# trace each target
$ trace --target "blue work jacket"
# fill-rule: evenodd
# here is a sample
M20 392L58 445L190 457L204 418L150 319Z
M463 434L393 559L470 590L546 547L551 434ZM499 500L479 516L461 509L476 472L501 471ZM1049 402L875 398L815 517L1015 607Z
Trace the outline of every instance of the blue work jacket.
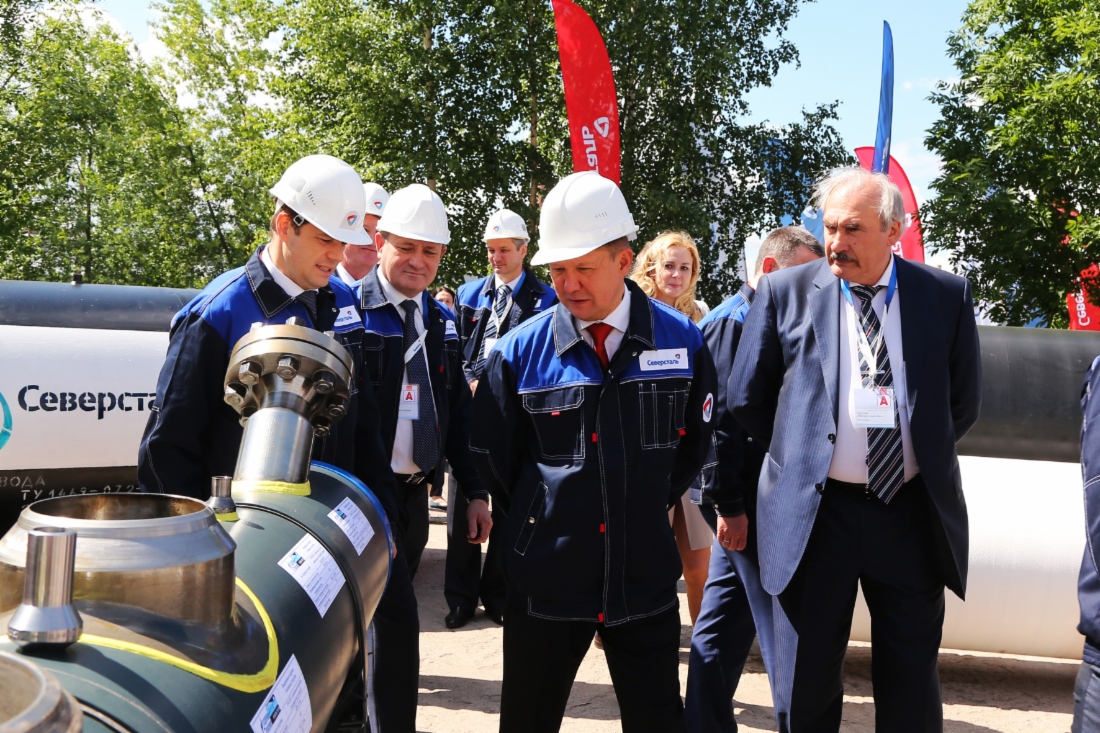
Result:
M734 362L744 323L756 291L750 285L744 283L738 292L716 307L698 323L714 361L718 380L714 409L714 429L717 458L703 474L702 489L703 499L713 504L718 514L724 516L737 516L747 512L755 504L756 484L767 451L752 439L734 418L728 406L727 395L728 384L732 381Z
M224 381L233 348L255 323L283 324L291 317L300 317L319 331L333 331L358 363L363 330L352 291L339 280L318 291L316 324L303 306L277 284L260 258L261 246L243 266L216 277L173 318L166 360L159 375L156 398L139 448L138 471L142 490L208 498L211 476L234 474L243 431L238 413L224 402ZM357 418L377 422L378 410L372 394L360 395L353 378L349 414L335 423L328 437L314 440L312 457L355 473L374 491L391 517L396 516L394 479L378 436L363 436L363 446L354 446Z
M438 424L439 460L434 470L425 472L432 481L440 481L447 461L467 499L488 499L489 494L479 479L470 457L468 442L469 434L471 392L463 371L458 332L453 313L424 292L420 308L427 333L425 344L429 374ZM357 289L358 305L364 328L362 351L361 390L374 392L381 418L375 425L361 423L366 430L380 429L384 452L391 457L396 435L400 395L405 371L403 327L404 317L387 299L380 282L377 265L361 282Z
M1079 578L1080 621L1078 629L1085 637L1083 660L1094 665L1100 664L1100 400L1096 393L1100 388L1100 356L1092 364L1084 381L1081 398L1083 421L1081 433L1081 459L1084 493L1087 537Z
M471 446L480 471L497 504L507 512L503 568L511 590L527 598L529 614L545 618L595 621L613 625L662 612L676 605L676 584L683 570L667 513L699 473L712 440L711 418L715 387L714 366L699 329L681 313L648 298L633 281L625 281L631 293L629 327L605 374L596 353L580 335L570 313L562 304L522 324L497 343L475 396Z
M480 380L481 374L476 370L484 347L485 329L490 320L495 296L495 274L467 283L460 287L457 295L456 312L465 373L468 381ZM525 267L520 284L512 295L513 304L504 322L504 327L498 334L498 338L526 320L557 304L557 297L552 289L537 279L532 271Z

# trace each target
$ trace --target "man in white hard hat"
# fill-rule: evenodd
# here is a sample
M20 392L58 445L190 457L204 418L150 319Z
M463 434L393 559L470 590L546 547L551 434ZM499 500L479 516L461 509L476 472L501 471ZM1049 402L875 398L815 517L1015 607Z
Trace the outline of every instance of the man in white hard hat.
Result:
M336 267L336 274L345 284L354 289L362 279L376 264L378 260L377 248L374 241L377 230L377 224L381 217L389 196L383 187L373 181L363 184L366 201L366 212L363 218L363 228L369 238L361 244L348 244L344 247L342 262Z
M361 180L347 163L328 155L312 155L293 163L270 191L276 200L268 244L257 249L244 266L219 275L173 319L167 356L158 381L156 404L139 447L139 478L143 490L208 498L211 477L234 473L242 432L238 414L223 401L223 383L233 347L254 323L283 324L291 317L301 318L319 331L333 331L357 362L363 331L353 292L333 275L345 244L361 244L367 237L361 226L365 205ZM395 513L393 476L378 433L357 429L357 415L366 425L379 419L373 393L352 389L352 406L344 420L335 423L327 436L313 440L313 457L358 473L375 492L388 513Z
M360 424L369 433L379 428L398 483L396 534L400 549L384 595L375 614L371 638L374 668L369 676L368 703L373 733L415 730L419 666L419 629L416 600L410 584L428 537L428 485L443 479L444 462L448 462L470 504L466 513L468 542L479 543L486 541L492 524L488 508L488 492L480 482L469 451L469 416L471 393L463 372L458 332L452 313L440 306L426 289L433 281L451 236L442 199L424 185L414 184L393 193L386 206L375 237L380 263L360 282L358 306L364 325L362 388L373 389L382 417L374 424Z
M558 300L552 289L540 281L524 264L529 238L526 224L522 217L509 209L501 209L490 215L483 237L493 275L464 284L459 290L456 307L466 377L474 391L484 368L487 354L503 335L523 322L554 305ZM503 528L494 509L494 528L491 534L483 567L480 546L468 542L464 532L449 532L445 571L444 594L450 610L444 621L448 628L461 628L472 618L480 597L486 613L496 624L502 624L506 598L504 581L500 569L501 535ZM465 500L452 490L456 507L451 517L464 517Z
M711 418L716 382L713 362L698 328L682 314L649 298L627 276L634 258L628 241L638 231L618 186L592 171L566 176L547 196L540 217L540 248L531 263L548 265L560 304L507 333L490 352L475 398L471 447L482 478L507 516L503 560L508 596L504 628L504 657L500 731L558 730L578 667L598 630L619 704L623 731L685 731L678 676L680 627L676 587L682 568L667 513L701 469L712 438Z

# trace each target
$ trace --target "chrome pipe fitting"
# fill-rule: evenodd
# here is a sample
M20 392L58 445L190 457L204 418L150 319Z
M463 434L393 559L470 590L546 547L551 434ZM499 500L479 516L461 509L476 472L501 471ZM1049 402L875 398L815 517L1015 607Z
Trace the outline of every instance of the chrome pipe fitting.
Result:
M38 645L67 646L77 642L83 630L83 620L72 604L73 581L77 534L72 530L55 527L38 527L27 532L27 546L23 601L8 622L8 637L19 646Z

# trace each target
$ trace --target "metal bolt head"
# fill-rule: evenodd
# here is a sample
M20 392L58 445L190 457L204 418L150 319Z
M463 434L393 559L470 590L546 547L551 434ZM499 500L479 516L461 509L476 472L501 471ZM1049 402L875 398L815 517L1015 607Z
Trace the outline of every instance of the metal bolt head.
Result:
M261 328L265 325L263 322L253 322L250 327L250 332L255 331Z
M315 384L314 387L317 393L324 395L331 394L335 387L335 377L331 372L324 370L319 370L314 375Z
M240 415L239 424L243 427L246 423L249 418L256 412L256 407L249 405L240 410Z
M286 320L286 325L308 327L309 325L306 320L300 317L296 316L292 316Z
M297 375L299 368L299 361L296 357L289 355L283 355L280 359L276 371L278 376L286 380L292 379Z
M238 407L243 403L246 390L244 386L234 381L225 387L224 400L227 404L233 407Z
M339 420L345 416L349 408L349 401L344 397L338 395L332 399L327 409L327 414L335 420Z
M262 368L254 362L250 361L246 361L240 364L238 375L239 381L246 385L253 385L258 382L262 374Z
M336 335L335 331L331 330L327 330L323 332L325 336L335 339Z

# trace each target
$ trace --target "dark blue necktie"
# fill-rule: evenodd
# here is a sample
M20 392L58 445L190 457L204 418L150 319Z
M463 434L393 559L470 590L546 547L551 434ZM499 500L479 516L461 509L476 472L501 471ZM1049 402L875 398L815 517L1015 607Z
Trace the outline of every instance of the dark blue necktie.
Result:
M317 320L317 304L318 292L315 290L305 290L296 297L296 300L305 307L310 317L312 323L316 326Z
M867 451L868 489L885 503L889 502L901 487L904 481L903 447L897 408L897 395L895 391L893 428L867 428ZM875 351L879 373L871 374L863 349L858 349L862 386L866 388L893 386L892 370L885 340L879 337L882 332L879 319L872 306L872 300L881 286L875 287L852 284L851 289L861 300L859 321L868 342Z
M439 454L438 435L436 415L426 360L426 346L422 345L406 364L409 382L418 385L418 419L413 421L413 459L422 472L429 473L436 468ZM415 321L417 314L417 303L412 300L406 300L401 304L406 313L404 321L403 336L405 353L419 338Z

